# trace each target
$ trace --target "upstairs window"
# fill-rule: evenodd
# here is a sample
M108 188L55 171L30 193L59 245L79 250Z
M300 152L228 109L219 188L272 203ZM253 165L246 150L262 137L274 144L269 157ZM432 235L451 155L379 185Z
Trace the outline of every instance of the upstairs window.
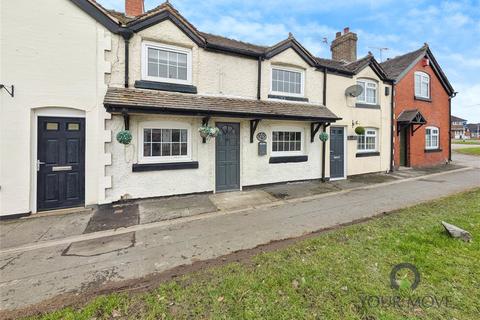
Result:
M415 78L415 96L417 97L429 99L430 97L430 79L429 75L423 72L415 72L414 76Z
M425 148L428 149L438 149L439 147L439 129L435 127L427 127L425 131L426 132L425 141Z
M357 151L360 152L376 152L377 150L377 130L373 128L365 128L365 132L363 135L359 135L357 139Z
M164 45L151 43L143 43L143 58L142 62L143 78L145 80L167 82L182 84L191 84L191 68L192 64L191 59L191 50L183 48Z
M274 67L272 70L271 94L283 95L292 96L303 97L304 93L304 72L300 70L296 69L290 69Z
M378 104L377 101L377 86L378 88L377 82L370 80L364 79L361 79L357 80L357 85L359 85L363 88L362 94L357 97L357 103L371 104L374 105Z

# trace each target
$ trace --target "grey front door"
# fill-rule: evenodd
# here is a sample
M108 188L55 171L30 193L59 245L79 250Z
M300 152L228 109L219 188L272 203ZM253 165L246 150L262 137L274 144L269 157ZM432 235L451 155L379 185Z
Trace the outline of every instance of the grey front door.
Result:
M240 127L238 123L223 123L219 122L215 124L220 129L220 134L215 138L216 142L216 191L220 191L239 190L240 186Z
M38 117L37 170L37 211L74 207L84 205L85 158L85 119L81 118L47 117Z
M330 178L342 178L345 176L344 169L344 127L331 127L330 132Z

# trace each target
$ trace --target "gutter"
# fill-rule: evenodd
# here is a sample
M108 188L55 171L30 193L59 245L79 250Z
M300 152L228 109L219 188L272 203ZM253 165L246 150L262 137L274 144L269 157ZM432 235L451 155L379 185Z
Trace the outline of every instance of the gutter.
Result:
M451 140L452 139L451 132L451 102L452 98L457 97L455 96L459 93L457 92L453 92L449 97L449 134L448 132L449 139L449 148L448 157L448 161L451 162L452 160L451 153L452 155Z
M395 85L393 81L391 87L391 116L390 118L391 122L390 135L391 133L390 148L390 172L394 172L394 139L395 135L394 131L395 125L394 120L395 122L394 115L394 110L395 112L394 103Z
M129 87L129 46L130 40L134 34L133 31L127 28L122 28L119 33L123 37L124 41L125 53L125 60L124 81L124 87L127 88Z

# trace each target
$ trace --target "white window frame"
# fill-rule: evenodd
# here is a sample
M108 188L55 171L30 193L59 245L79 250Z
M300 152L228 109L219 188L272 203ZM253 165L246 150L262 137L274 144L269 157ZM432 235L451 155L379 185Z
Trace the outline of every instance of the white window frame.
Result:
M379 140L378 142L379 136L379 129L370 127L371 128L365 128L365 134L357 137L365 136L365 141L364 143L366 147L366 138L369 137L375 137L375 145L374 149L359 149L358 144L358 137L357 140L357 153L363 153L378 152L379 148L378 149L379 144ZM369 131L374 131L375 133L375 135L371 135L366 133Z
M379 104L378 99L379 101L379 86L378 82L373 80L360 78L361 79L357 79L356 82L358 84L360 82L364 83L365 90L364 91L364 99L362 100L358 99L361 97L359 96L358 96L356 101L357 103L373 105L377 105ZM367 102L367 85L369 84L374 84L375 86L375 100L372 104L372 102Z
M285 96L294 97L298 97L303 98L305 95L305 70L300 68L286 67L282 66L272 65L270 69L270 92L268 92L272 95ZM273 71L274 69L282 71L286 71L300 73L301 77L300 76L301 81L300 90L301 90L300 94L291 93L280 91L274 91L273 88Z
M290 126L277 126L272 128L270 135L271 133L271 148L270 148L272 156L287 156L304 155L305 153L305 131L304 127ZM286 132L300 132L301 136L300 143L301 148L300 151L273 151L273 132L275 131Z
M142 42L142 68L142 79L144 80L160 82L166 82L170 83L192 85L192 50L187 48L180 47L169 45L146 41ZM167 78L163 77L153 77L148 75L148 50L149 48L169 51L177 53L186 54L187 56L187 80Z
M435 150L440 148L440 130L438 127L430 126L425 128L425 149L428 150ZM437 144L434 146L430 145L429 147L427 144L427 130L430 130L431 133L430 136L436 136L437 138ZM433 134L432 130L436 130L436 134ZM429 140L432 141L432 139Z
M142 164L151 163L178 162L192 161L192 127L190 123L173 121L144 121L139 123L138 128L138 163ZM169 156L144 156L144 129L187 129L187 155Z
M424 72L418 71L414 73L414 88L415 96L418 97L428 99L430 98L430 75ZM427 91L426 95L423 95L421 91L422 91L422 86L423 82L427 84ZM417 87L417 77L421 77L420 78L419 84L418 82L419 87Z

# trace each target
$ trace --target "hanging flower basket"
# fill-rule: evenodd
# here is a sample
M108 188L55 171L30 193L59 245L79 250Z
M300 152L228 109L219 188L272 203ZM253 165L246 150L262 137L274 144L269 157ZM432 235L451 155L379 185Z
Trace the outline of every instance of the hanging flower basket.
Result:
M119 132L118 133L116 136L117 141L122 144L127 145L129 145L131 142L133 137L132 136L131 132L128 130L123 130Z
M198 130L200 134L201 137L206 139L209 140L210 138L214 138L217 137L220 132L220 131L217 127L201 126Z
M365 133L365 128L361 126L357 126L355 129L355 133L358 135L364 135Z
M319 138L322 142L326 142L327 141L329 137L328 133L324 132L322 132L319 134Z

